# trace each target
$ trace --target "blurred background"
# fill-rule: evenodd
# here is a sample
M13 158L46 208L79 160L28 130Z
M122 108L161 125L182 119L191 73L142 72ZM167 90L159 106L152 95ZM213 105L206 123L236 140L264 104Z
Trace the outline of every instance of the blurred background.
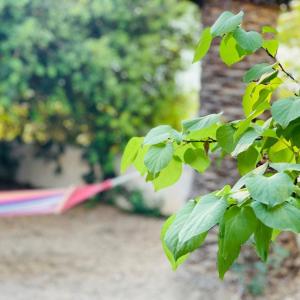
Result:
M130 137L143 135L152 127L162 124L169 124L180 129L180 121L197 115L222 111L229 120L242 116L241 100L245 86L242 82L242 74L255 63L269 61L264 53L259 53L247 60L228 69L217 57L217 43L202 64L192 64L193 52L203 26L210 26L223 10L241 11L246 13L245 27L258 30L266 24L278 28L281 45L278 57L296 77L300 78L300 1L254 0L250 1L222 0L151 0L0 0L0 190L17 190L25 188L53 188L97 182L118 176L121 153ZM159 232L165 216L177 211L191 195L210 191L232 180L228 176L229 164L222 168L213 166L208 174L196 177L191 170L185 170L179 183L158 193L140 177L125 185L94 197L85 204L61 216L27 217L0 219L0 234L1 238L0 299L110 299L157 300L232 299L300 299L300 258L296 236L284 234L274 246L268 265L260 263L246 246L239 260L223 283L218 280L215 267L216 241L214 234L210 236L204 249L194 254L185 266L175 273L171 271L160 247ZM282 88L279 94L286 95L293 85Z

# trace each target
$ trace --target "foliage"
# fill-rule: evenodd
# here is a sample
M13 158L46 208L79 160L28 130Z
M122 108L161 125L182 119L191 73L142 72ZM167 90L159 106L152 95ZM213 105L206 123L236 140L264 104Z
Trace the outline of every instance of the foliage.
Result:
M187 95L183 95L176 86L175 77L179 70L183 70L181 51L190 47L197 25L185 21L192 20L194 15L193 7L187 3L170 0L165 1L127 0L65 0L20 0L16 1L0 0L0 45L1 57L0 80L0 141L21 140L26 143L36 143L43 146L51 143L79 145L85 147L85 157L92 168L100 163L107 176L112 170L112 160L129 137L136 134L144 134L149 127L161 122L170 122L173 126L177 126L182 115L182 107L187 105ZM171 104L174 110L167 109ZM93 171L88 179L93 177Z
M168 219L162 231L162 241L166 254L174 269L183 262L189 254L202 244L209 230L219 225L217 264L220 278L223 278L225 273L232 265L239 255L241 246L253 236L253 244L259 257L266 262L272 238L280 231L285 230L300 233L300 190L298 180L300 169L300 146L299 141L300 119L300 95L296 94L286 99L272 100L273 93L285 79L294 80L293 76L286 71L283 66L276 58L277 49L276 32L273 28L264 27L261 32L247 32L241 27L243 11L236 15L230 12L224 12L211 28L203 31L195 55L195 60L204 56L208 50L212 39L221 38L220 56L227 65L232 65L258 50L265 51L273 59L273 63L256 65L245 74L244 81L248 83L242 102L245 115L244 119L225 122L221 113L204 116L182 122L182 128L180 132L167 125L162 125L153 129L143 138L134 138L129 142L122 161L123 170L131 162L147 181L153 181L156 189L160 188L159 182L165 182L167 177L173 179L168 181L169 186L176 182L180 176L171 176L176 172L181 173L182 164L187 164L201 173L209 167L211 153L215 153L222 157L229 155L237 159L238 169L242 176L234 186L226 186L222 189L189 201L180 211ZM271 116L265 121L264 115Z

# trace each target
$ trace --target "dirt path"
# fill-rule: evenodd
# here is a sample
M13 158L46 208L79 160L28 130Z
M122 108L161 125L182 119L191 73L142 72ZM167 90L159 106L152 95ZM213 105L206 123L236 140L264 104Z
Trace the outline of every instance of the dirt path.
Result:
M7 300L72 300L198 300L230 300L239 299L238 290L229 289L230 276L223 283L218 280L211 260L194 261L192 257L189 263L185 265L176 272L172 272L162 252L159 239L159 233L162 220L129 215L109 206L100 206L93 209L77 208L62 216L32 217L0 220L0 257L1 261L0 270L0 299ZM293 297L285 299L298 299Z
M101 206L94 209L77 208L62 216L32 217L0 220L0 239L1 243L0 252L1 265L0 270L0 300L30 300L34 299L53 300L73 299L92 300L96 299L105 300L162 300L235 299L234 295L225 289L225 285L216 280L214 271L207 275L198 273L199 266L185 267L176 272L172 272L162 252L159 239L159 233L162 221L160 220L125 214L114 208L107 206Z

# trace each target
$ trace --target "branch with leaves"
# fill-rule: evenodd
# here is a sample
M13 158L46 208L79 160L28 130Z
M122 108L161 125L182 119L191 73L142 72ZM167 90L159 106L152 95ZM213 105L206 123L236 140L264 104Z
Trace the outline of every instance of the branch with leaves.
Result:
M152 129L145 137L135 137L130 140L123 155L121 166L123 173L132 163L145 179L152 182L156 190L172 185L181 177L183 163L201 173L209 168L212 153L220 155L220 157L231 156L237 160L238 169L241 177L233 187L227 185L222 189L189 201L179 212L169 218L164 224L161 235L162 243L167 257L175 270L187 257L190 253L201 246L209 230L219 225L217 266L221 279L239 255L241 247L246 241L251 240L258 255L263 261L267 260L270 245L280 231L300 232L300 189L298 179L300 172L300 95L272 101L274 92L287 78L297 81L276 58L279 43L276 39L276 30L270 27L264 27L261 33L252 31L247 32L242 28L243 12L236 14L224 11L211 28L204 29L197 46L194 61L200 61L209 50L213 39L220 38L220 56L226 65L232 65L262 48L275 60L273 64L264 63L255 65L244 75L243 80L247 85L242 101L245 119L223 122L222 113L204 116L182 122L182 132L180 132L165 124ZM269 110L270 119L265 120L262 115Z

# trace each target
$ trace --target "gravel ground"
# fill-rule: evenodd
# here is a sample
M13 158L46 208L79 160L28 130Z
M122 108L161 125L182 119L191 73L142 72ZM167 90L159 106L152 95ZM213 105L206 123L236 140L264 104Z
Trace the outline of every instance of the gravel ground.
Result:
M35 299L52 300L155 300L220 300L231 300L240 299L240 289L231 273L223 283L217 279L213 258L193 257L176 272L171 271L161 249L159 234L162 220L130 215L109 206L101 205L96 208L90 209L79 207L62 216L31 217L10 219L0 219L0 239L1 243L0 252L1 265L0 270L0 300L31 300ZM290 296L277 298L270 297L265 299L299 299L295 293L285 285Z

